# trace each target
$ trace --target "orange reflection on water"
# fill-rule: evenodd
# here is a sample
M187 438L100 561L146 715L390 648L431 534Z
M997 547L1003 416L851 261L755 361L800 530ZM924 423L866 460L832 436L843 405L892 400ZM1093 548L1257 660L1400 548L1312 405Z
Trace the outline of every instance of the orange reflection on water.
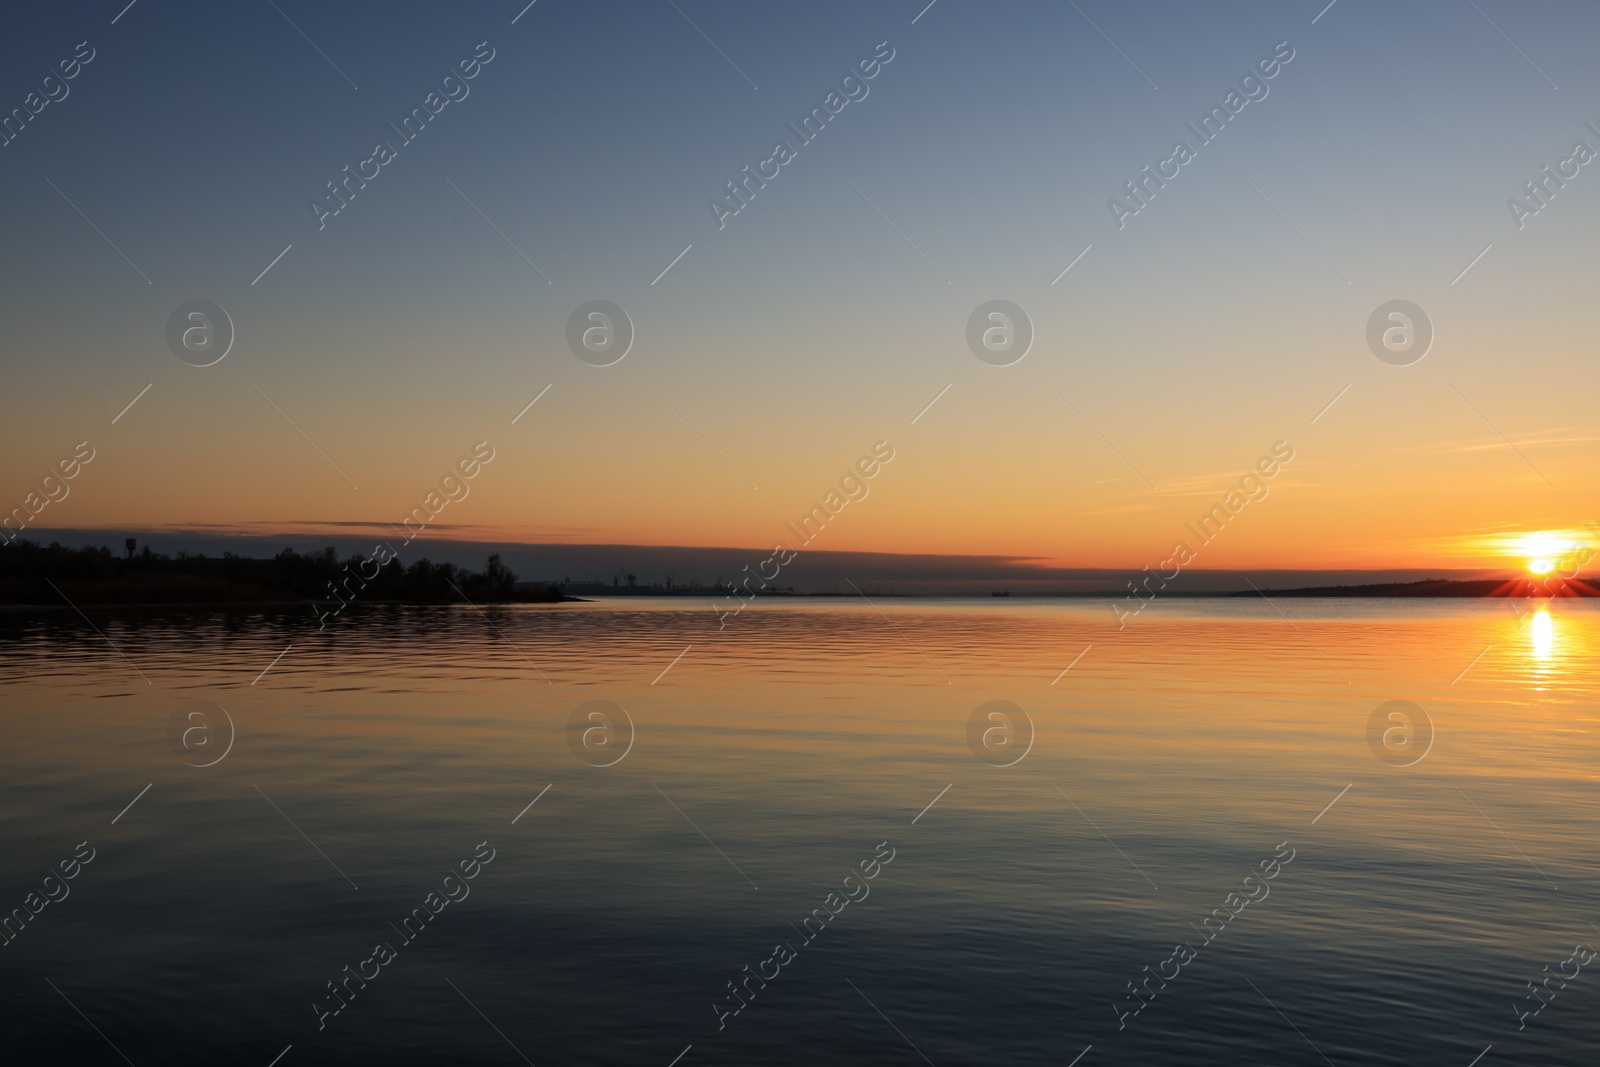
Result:
M1538 691L1562 692L1583 676L1599 641L1582 601L1566 600L1542 605L1525 618L1518 641L1523 651L1519 658L1526 684Z
M1552 659L1555 639L1555 627L1548 609L1542 608L1537 611L1532 620L1531 633L1531 653L1534 659L1543 663Z

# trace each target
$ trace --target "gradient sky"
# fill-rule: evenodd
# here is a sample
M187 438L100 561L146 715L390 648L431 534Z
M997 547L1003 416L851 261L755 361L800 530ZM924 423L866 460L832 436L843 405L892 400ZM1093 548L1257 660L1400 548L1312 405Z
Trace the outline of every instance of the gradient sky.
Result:
M1600 123L1600 4L1573 0L1388 3L1324 2L981 4L963 0L788 4L537 1L465 5L169 2L108 2L14 12L0 46L0 105L9 111L86 38L97 56L0 156L6 218L0 490L7 510L82 439L98 454L38 526L316 531L323 523L395 523L480 439L498 455L444 519L462 539L766 547L879 439L897 456L814 545L829 550L1038 556L1064 566L1138 568L1153 562L1277 440L1291 442L1297 457L1201 556L1205 567L1372 567L1483 564L1496 533L1580 526L1595 514L1595 255L1600 236L1600 160L1588 166L1519 232L1505 202ZM1212 144L1119 232L1105 204L1282 40L1297 54ZM320 233L306 202L379 139L485 39L497 53L469 87ZM886 39L896 58L721 232L705 204ZM564 342L568 314L592 298L622 304L638 331L628 358L606 369L579 362ZM980 363L963 338L969 312L997 296L1023 306L1038 332L1031 353L1011 368ZM1393 297L1420 303L1438 332L1428 357L1403 369L1379 362L1363 340L1368 314ZM194 297L225 306L239 335L225 361L195 369L166 349L167 315Z

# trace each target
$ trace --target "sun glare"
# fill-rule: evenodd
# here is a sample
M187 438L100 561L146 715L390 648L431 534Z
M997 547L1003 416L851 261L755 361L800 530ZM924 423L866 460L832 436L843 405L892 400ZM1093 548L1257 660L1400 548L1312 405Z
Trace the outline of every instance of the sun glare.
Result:
M1535 577L1544 577L1556 571L1560 562L1568 556L1577 545L1573 537L1565 531L1542 531L1525 534L1517 537L1506 546L1510 552L1523 558L1528 572Z

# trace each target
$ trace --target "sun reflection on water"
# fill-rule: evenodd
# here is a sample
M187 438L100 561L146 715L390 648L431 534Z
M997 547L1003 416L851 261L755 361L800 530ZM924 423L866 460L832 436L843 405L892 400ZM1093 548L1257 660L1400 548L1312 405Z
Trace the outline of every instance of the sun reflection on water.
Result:
M1533 658L1544 664L1553 658L1555 633L1554 623L1548 609L1542 608L1537 611L1532 620L1531 633L1531 649Z

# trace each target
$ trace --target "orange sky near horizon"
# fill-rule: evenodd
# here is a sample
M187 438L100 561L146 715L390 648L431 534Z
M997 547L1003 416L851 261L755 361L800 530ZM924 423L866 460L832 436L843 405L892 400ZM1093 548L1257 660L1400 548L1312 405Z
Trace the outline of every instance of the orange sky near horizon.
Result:
M1258 415L1186 452L1126 429L1126 417L1085 391L1073 399L1094 426L1048 387L998 398L989 383L958 382L915 426L908 423L928 397L879 395L874 403L900 416L893 421L840 412L804 451L784 449L794 419L707 410L690 391L672 399L728 453L727 460L649 386L623 394L610 415L650 447L593 431L582 384L559 383L514 427L518 396L495 422L458 416L380 444L340 418L332 400L300 405L293 416L315 447L249 389L186 430L212 443L197 451L163 432L164 405L187 401L153 392L111 431L64 437L43 419L13 420L27 461L11 465L1 486L17 505L58 458L39 443L52 440L63 457L79 439L91 439L97 456L33 524L45 528L211 528L220 533L381 533L421 502L477 440L488 440L496 455L468 485L468 496L441 509L430 539L761 547L795 539L786 528L826 495L877 440L888 440L895 454L811 544L811 549L1036 557L1041 565L1138 569L1166 558L1180 539L1197 552L1193 567L1221 569L1523 568L1525 555L1503 538L1541 530L1579 529L1592 518L1582 510L1586 435L1573 431L1524 434L1514 450L1452 392L1451 439L1432 439L1432 428L1389 420L1407 401L1360 380L1315 425L1309 422L1328 397L1313 395L1293 419ZM1268 495L1244 503L1207 545L1193 527L1279 441L1287 441L1295 456L1264 483ZM48 420L56 425L91 425L94 405L81 392ZM1182 414L1169 412L1170 437Z

